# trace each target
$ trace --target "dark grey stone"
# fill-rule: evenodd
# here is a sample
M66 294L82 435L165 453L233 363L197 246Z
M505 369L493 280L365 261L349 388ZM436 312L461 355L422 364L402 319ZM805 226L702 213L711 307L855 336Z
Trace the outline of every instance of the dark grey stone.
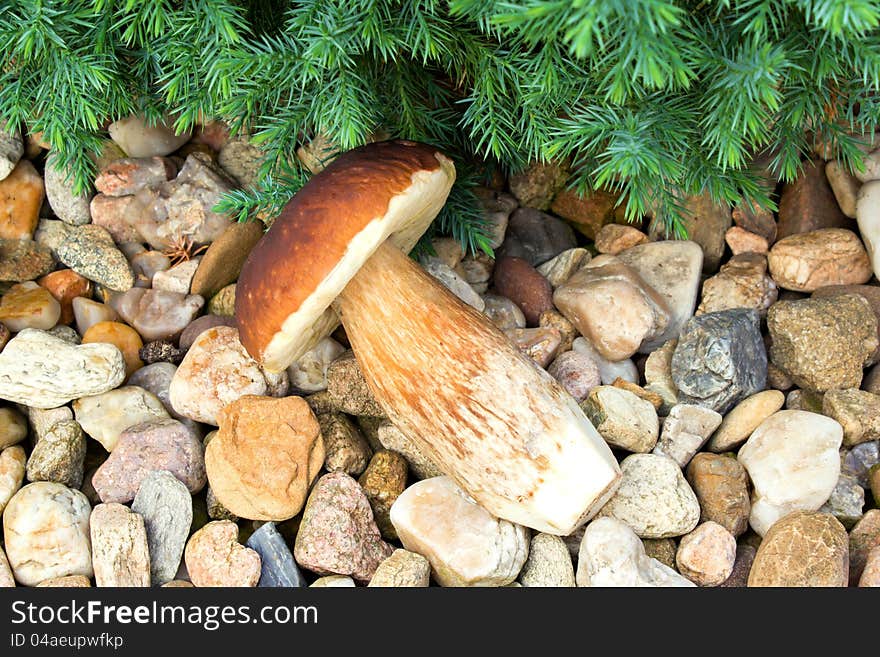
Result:
M690 319L684 326L672 359L672 378L680 393L679 401L709 407L723 415L744 398L765 388L768 360L760 330L759 313L753 309L732 309L701 315Z
M531 208L518 208L510 217L504 242L496 253L497 258L504 256L523 258L535 267L551 259L564 251L578 246L573 228L560 219L544 212Z
M308 585L300 572L298 567L288 546L271 521L260 526L248 539L246 545L254 550L260 555L262 563L258 587L303 587Z

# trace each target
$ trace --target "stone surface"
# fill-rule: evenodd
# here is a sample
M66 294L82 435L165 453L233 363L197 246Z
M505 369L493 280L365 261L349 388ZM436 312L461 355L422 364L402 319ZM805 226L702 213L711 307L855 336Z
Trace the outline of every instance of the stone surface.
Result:
M157 186L173 178L177 174L177 169L173 161L167 158L156 156L150 157L132 157L113 160L100 170L94 184L97 191L110 196L121 196L132 195L144 188Z
M589 250L581 248L568 249L537 267L538 273L545 277L554 289L565 283L573 274L590 261L591 257Z
M734 226L727 231L724 239L734 256L745 253L767 254L769 250L769 246L767 240L764 236L748 231L738 226Z
M613 361L623 360L634 354L645 341L649 341L666 331L671 315L666 301L631 268L611 256L603 256L593 260L588 266L580 270L553 293L553 301L562 314L570 320L604 358Z
M98 323L106 321L110 323L119 319L118 314L108 305L83 297L76 297L71 301L71 306L74 316L77 330L81 335L85 335L91 327Z
M89 529L89 516L91 509L86 496L61 484L46 482L30 483L18 491L9 502L3 514L4 542L7 556L17 582L27 586L33 586L49 578L73 575L91 577L93 573Z
M717 586L724 583L733 572L736 556L736 541L733 535L721 525L711 521L702 523L693 531L682 537L676 555L676 562L679 572L699 586Z
M235 515L249 519L282 521L297 515L303 507L309 487L317 476L325 458L325 444L317 421L305 401L299 397L274 398L246 395L226 405L218 415L219 430L205 450L205 464L211 488L220 503Z
M838 521L828 514L797 512L784 517L771 528L759 547L749 575L748 587L846 587L849 579L848 562L848 541L846 531Z
M871 479L870 471L872 467L880 463L880 443L877 441L862 443L849 450L842 451L841 456L841 473L845 473L854 476L859 484L864 488L869 488Z
M20 133L6 129L5 123L0 130L0 181L9 176L24 153L24 144Z
M767 273L767 260L765 256L752 253L736 255L723 265L718 273L704 282L702 292L701 302L696 311L697 315L737 308L756 309L763 317L771 305L776 302L778 295L777 285Z
M121 384L125 375L125 365L122 355L115 346L104 344L87 344L76 346L42 331L34 329L25 329L10 340L0 354L0 398L40 408L51 408L62 405L76 398L105 392Z
M606 385L594 387L581 407L588 418L606 442L613 447L623 449L629 452L646 453L652 450L657 441L659 430L659 423L656 411L652 405L629 391L617 387Z
M539 532L532 537L529 547L529 556L519 576L519 582L525 587L572 587L576 586L574 569L569 551L561 537Z
M678 403L678 390L672 376L672 360L677 344L677 340L671 340L650 354L646 360L644 368L645 389L659 395L663 401L663 407L659 410L660 414L668 413L672 406Z
M721 588L743 588L748 586L748 578L757 552L756 548L750 545L743 544L736 547L736 558L734 564L732 573L725 582L720 585Z
M113 321L101 321L94 324L83 334L82 339L83 344L99 343L108 344L116 347L123 357L126 377L130 375L142 367L143 363L140 357L140 350L143 346L140 336L134 329L124 323Z
M384 417L385 413L372 394L352 352L347 352L339 357L330 364L327 371L328 392L330 398L330 402L334 409L351 415L360 416Z
M830 297L839 296L845 294L855 294L864 298L867 300L878 321L878 340L880 340L880 286L870 285L841 285L839 286L829 286L817 289L812 295L813 298L822 297ZM878 342L878 347L870 357L867 364L872 364L880 361L880 342ZM863 389L874 392L867 385L863 385Z
M538 324L538 328L548 328L557 330L561 337L558 353L560 353L572 350L574 341L579 335L576 327L566 318L560 313L555 310L548 310L541 314Z
M55 265L52 253L49 249L34 241L28 240L0 240L0 281L7 281L22 282L36 279L51 272Z
M292 554L283 537L277 530L274 522L267 522L254 531L246 542L246 546L257 552L261 560L261 571L258 586L263 587L301 587L306 586L306 582L298 568Z
M191 136L190 132L177 133L173 128L170 117L151 126L142 115L133 115L118 120L110 124L108 128L111 139L130 157L138 158L143 157L163 156L172 153L189 140Z
M577 337L572 342L572 350L589 357L598 367L601 383L606 385L613 384L616 379L620 378L634 383L639 380L639 373L633 361L629 359L617 361L610 361L605 358L597 351L590 341L583 337Z
M0 450L0 515L14 494L19 490L23 482L26 470L26 463L27 459L23 448L19 446L10 446Z
M545 263L565 251L576 247L576 238L573 229L563 221L556 217L529 207L524 207L515 210L509 217L505 239L503 243L496 254L496 258L513 257L524 259L531 265L536 267Z
M287 391L287 377L285 371L277 375L265 372L250 356L239 341L238 330L232 327L218 326L202 332L196 339L176 371L169 388L169 397L175 412L197 421L217 426L220 411L227 404L246 395L260 395L283 396Z
M76 194L73 189L73 179L57 163L54 153L49 153L44 170L45 194L50 206L57 217L66 223L72 225L82 225L91 222L90 203L92 196L91 188Z
M428 587L430 580L430 563L424 556L407 550L397 549L386 559L380 563L369 583L368 587Z
M749 479L745 469L736 459L728 456L706 453L699 453L689 463L686 471L687 479L694 491L700 505L702 522L714 522L722 526L735 537L742 534L747 530L751 507L749 492Z
M147 343L139 349L138 354L141 360L147 364L153 364L159 362L168 362L174 364L179 364L185 355L183 351L174 346L173 342L169 340L156 340Z
M200 296L155 289L147 289L135 287L111 300L110 304L128 324L135 328L144 340L176 339L198 314L204 305L204 299Z
M40 208L44 197L44 187L43 180L29 160L21 160L9 174L0 180L0 240L19 240L32 238L38 225Z
M320 426L320 432L323 438L326 455L324 461L324 467L328 472L342 471L354 477L358 476L365 470L372 454L371 448L360 432L356 424L349 419L345 414L332 412L324 414L319 414L317 418Z
M309 586L318 588L331 587L357 587L354 581L351 577L339 575L329 575L317 579Z
M143 517L120 503L98 504L92 511L89 521L92 550L92 557L96 587L150 587L150 557Z
M209 314L230 317L234 317L235 299L235 292L236 288L235 284L231 284L224 287L210 299L207 306L207 310Z
M218 164L243 187L255 187L259 179L259 166L264 155L263 151L248 138L248 136L239 134L228 139L221 146L218 153Z
M851 218L856 218L856 205L858 193L862 183L859 179L853 176L839 161L833 160L826 163L825 168L825 174L840 209L843 214Z
M57 249L58 259L68 267L86 278L114 291L124 292L134 285L134 275L130 265L124 254L117 248L110 233L99 225L87 224L72 228Z
M616 255L634 246L648 242L648 236L633 226L617 224L605 224L597 233L595 239L595 246L598 252L604 254Z
M405 548L425 556L431 564L434 579L443 586L504 586L513 581L523 567L528 555L528 530L524 527L496 518L474 502L447 477L437 477L413 484L400 495L391 510L391 520Z
M687 404L678 404L671 408L667 417L664 422L663 427L659 440L654 448L653 453L669 456L683 469L690 461L721 423L723 417L718 413L708 408Z
M370 580L379 564L392 553L393 548L382 540L366 495L354 479L342 472L325 474L316 482L308 498L294 546L294 554L298 564L318 574L347 574L359 581L366 582Z
M378 428L377 437L382 447L400 454L405 458L413 474L420 479L425 479L444 475L439 465L423 452L417 445L390 422L385 421Z
M424 270L430 275L438 281L458 298L465 303L480 311L484 309L484 303L482 299L475 289L461 276L451 268L436 258L427 258L423 265Z
M200 262L200 257L195 257L189 260L185 260L176 264L165 270L155 272L152 278L152 286L155 290L185 295L189 294L192 281Z
M163 470L155 470L146 474L141 482L131 506L132 510L143 518L150 557L150 572L152 585L162 585L174 579L180 565L193 517L192 498L187 488L170 472Z
M631 454L621 461L622 479L617 492L601 510L598 515L611 517L628 524L641 538L664 538L684 535L695 528L700 518L700 507L697 498L676 463L668 457L654 454Z
M522 353L530 358L542 368L547 368L553 360L561 347L562 338L559 330L551 327L539 327L537 328L508 330L504 333L510 340Z
M177 420L161 419L132 426L122 432L115 449L98 469L92 478L92 483L102 501L126 503L133 500L145 477L153 470L167 470L185 484L192 494L203 488L206 482L203 447L195 433Z
M743 199L733 208L732 215L733 222L736 226L762 237L771 245L775 240L777 233L776 221L773 212L755 203Z
M874 180L862 185L857 196L856 209L857 222L860 234L872 264L875 275L880 271L880 181Z
M720 453L738 448L763 421L782 408L785 401L785 395L777 390L764 390L744 399L725 415L720 425L707 443L706 447L709 451Z
M206 314L193 320L181 333L178 342L179 348L184 351L188 351L192 346L198 336L206 330L219 326L226 326L235 328L237 324L234 317Z
M341 344L329 337L325 337L319 341L317 345L288 367L287 372L290 383L292 389L306 393L318 392L327 389L327 371L331 363L347 350Z
M547 209L556 194L564 185L568 177L568 167L566 163L552 161L550 162L533 162L525 169L509 177L510 190L523 207Z
M526 320L524 315L517 305L511 300L501 296L490 294L483 294L484 306L484 313L494 325L503 331L519 328L525 328L526 324Z
M862 575L858 583L858 587L880 587L880 547L873 549L869 554L867 563Z
M592 389L601 384L601 377L599 367L591 357L581 352L572 350L559 354L547 369L548 373L555 378L572 397L579 402L584 401Z
M545 278L527 261L521 258L511 257L501 257L496 262L494 273L494 283L497 293L502 296L511 299L522 311L528 326L537 326L542 313L553 308L554 300L553 291L549 281Z
M822 160L814 159L803 162L803 169L795 181L784 185L779 202L778 223L778 239L791 235L813 231L818 229L839 227L846 228L851 226L851 222L842 212L825 175L825 165Z
M48 290L34 282L28 281L14 285L0 297L0 321L12 332L18 332L27 328L46 330L53 328L58 322L61 312L61 306Z
M732 222L731 209L727 203L716 203L708 192L700 195L687 197L684 201L683 210L683 224L689 239L699 245L703 253L703 272L712 273L717 270L725 248L725 242L724 237ZM652 236L657 237L656 229L651 232Z
M48 481L60 483L72 488L79 488L82 484L86 451L86 440L80 425L76 421L66 420L54 424L38 441L27 462L27 477L29 481Z
M74 318L73 305L73 299L80 297L88 297L91 293L92 283L69 268L53 272L42 277L37 281L39 285L47 289L60 305L60 315L58 322L65 325L71 324Z
M849 535L849 585L854 585L858 582L866 567L870 553L880 546L880 509L871 509L855 524Z
M830 228L792 235L775 243L768 257L769 269L774 280L780 287L794 291L811 292L819 288L832 285L857 285L867 282L873 273L869 257L858 236L850 230L838 228Z
M671 367L673 381L680 392L679 401L703 405L724 414L744 398L763 389L767 379L767 359L760 331L760 322L757 310L733 309L693 317L684 327L672 358Z
M221 520L207 523L190 537L186 545L184 556L186 567L193 584L197 587L256 587L261 575L261 558L257 552L238 543L238 527L230 520Z
M656 559L647 556L643 543L628 525L613 518L601 517L587 525L579 550L576 580L579 587L690 587L695 585Z
M108 452L112 452L118 441L120 434L128 427L148 421L170 417L160 399L150 392L137 386L125 386L97 395L81 398L72 403L76 419L88 435L99 442Z
M767 321L772 342L769 353L773 363L790 376L795 384L807 390L822 392L835 388L857 388L861 383L864 365L878 347L877 320L867 301L861 296L847 294L839 296L776 302L769 310Z
M807 411L785 410L776 413L761 423L738 453L738 460L745 467L754 486L750 519L750 526L762 536L782 517L795 511L816 511L825 503L837 483L840 472L840 459L838 453L842 440L842 428L835 420Z
M838 421L843 428L843 443L845 447L852 447L861 443L880 439L880 395L856 389L834 389L828 391L822 398L822 413Z
M654 338L644 341L640 349L640 353L650 353L671 339L677 339L685 322L693 316L700 288L701 272L704 260L703 253L699 245L691 241L669 240L638 245L621 252L618 256L622 262L635 270L648 285L656 291L665 301L670 311L670 318L665 330Z
M842 472L828 499L818 511L822 513L827 513L835 517L849 530L862 516L865 503L865 489L858 484L857 478Z
M588 195L582 197L574 190L563 189L557 193L550 208L553 212L569 221L581 233L589 239L595 239L598 233L604 225L611 223L620 217L622 213L622 208L617 208L618 195L601 189L591 191Z

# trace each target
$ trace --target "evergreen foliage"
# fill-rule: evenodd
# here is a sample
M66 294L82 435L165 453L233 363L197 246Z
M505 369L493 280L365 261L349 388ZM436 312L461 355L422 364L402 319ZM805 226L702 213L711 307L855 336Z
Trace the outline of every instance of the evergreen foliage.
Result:
M376 132L434 143L458 158L514 171L534 160L566 157L573 163L571 184L582 190L599 187L620 190L630 219L649 212L677 232L680 195L708 190L717 200L736 201L745 196L772 208L772 200L748 165L752 153L769 148L784 179L792 179L816 140L827 144L850 168L859 166L859 136L873 133L880 119L880 2L872 0L197 0L5 0L0 6L0 118L42 132L81 187L94 175L88 152L98 148L102 129L113 119L138 111L156 119L173 111L178 128L190 128L202 117L217 117L251 133L266 152L261 188L231 193L223 206L242 215L277 210L307 177L295 157L296 147L321 132L343 149L360 145ZM467 189L484 171L466 171L436 227L473 248L486 248L479 215Z

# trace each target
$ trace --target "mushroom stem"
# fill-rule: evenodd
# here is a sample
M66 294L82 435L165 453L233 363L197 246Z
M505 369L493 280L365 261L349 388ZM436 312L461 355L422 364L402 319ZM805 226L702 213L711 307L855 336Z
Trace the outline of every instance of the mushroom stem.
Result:
M596 513L613 494L621 473L610 449L568 393L554 379L525 356L481 314L457 298L397 249L385 242L365 264L337 298L335 305L367 382L390 420L425 452L475 500L496 516L545 532L566 536Z

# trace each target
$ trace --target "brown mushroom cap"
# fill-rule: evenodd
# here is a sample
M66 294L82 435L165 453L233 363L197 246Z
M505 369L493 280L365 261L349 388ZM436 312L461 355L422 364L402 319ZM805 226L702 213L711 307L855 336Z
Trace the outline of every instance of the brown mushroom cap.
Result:
M397 140L369 144L342 154L301 188L250 254L237 282L235 312L243 346L267 370L277 372L287 367L337 327L339 320L330 305L366 261L387 238L403 252L409 252L442 208L456 176L453 162L434 148L424 144Z

